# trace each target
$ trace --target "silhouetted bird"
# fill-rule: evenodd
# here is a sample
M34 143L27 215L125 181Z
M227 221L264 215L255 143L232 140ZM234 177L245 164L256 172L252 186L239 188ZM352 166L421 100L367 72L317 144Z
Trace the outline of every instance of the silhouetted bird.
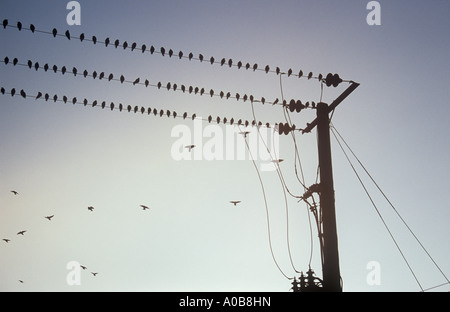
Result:
M241 61L239 61L237 65L237 66L239 70L242 66L243 65Z
M145 81L145 86L148 87L149 86L149 82L147 78Z
M49 216L45 216L45 218L49 220L50 222L51 220L54 216L55 215L53 215Z
M102 72L99 74L99 78L100 80L104 78L105 74L106 73Z
M20 32L22 28L22 23L20 21L18 22L17 23L17 27Z
M87 70L84 70L83 75L85 78L86 78L88 74Z
M237 204L241 202L242 201L231 201L229 202L235 205L234 206L238 205Z
M145 205L140 205L140 208L141 206L144 211L149 209L149 207Z
M64 65L61 69L61 73L64 75L66 72L66 68Z
M308 79L311 79L313 75L313 74L311 71L308 75Z
M68 97L64 95L63 98L64 103L67 103L68 98L66 98Z
M265 70L266 73L268 73L270 69L269 65L266 65Z
M115 106L113 102L111 102L110 107L111 111L115 110L114 109L114 105Z
M6 19L3 20L3 24L4 30L8 24L8 20Z
M120 43L118 39L117 40L116 39L114 45L116 49L118 47Z
M25 230L23 230L19 232L18 231L17 235L23 235L26 234L24 233L28 231Z
M276 73L277 75L280 74L281 71L279 67L276 67Z
M53 28L52 33L55 38L57 34L57 29L55 28Z
M168 57L172 57L173 53L173 50L171 49L169 49L168 55L170 56Z
M94 209L95 208L91 206L90 205L87 209L91 211L91 213Z
M255 71L258 67L259 66L255 63L253 66L253 70Z
M55 72L53 73L57 73L58 69L59 68L55 65L53 65L52 70Z
M97 43L97 39L96 36L92 36L92 40L95 45Z
M26 94L24 90L23 89L20 91L20 95L24 98L26 98Z
M86 266L80 265L80 267L84 270L88 269L87 268Z
M85 35L86 34L82 33L80 34L80 38L79 38L81 42L85 39Z
M109 37L108 36L105 40L105 46L107 47L109 45L110 41Z
M44 97L46 102L47 100L48 102L49 96L49 95L47 92Z
M58 98L59 97L55 94L53 97L54 102L56 103L56 102Z
M274 102L271 104L276 105L279 101L279 100L277 97Z
M229 58L228 65L231 69L233 63L231 58L230 60Z
M189 152L193 151L191 150L196 146L194 145L188 145L184 147L187 148Z
M165 49L166 48L162 47L161 46L160 51L163 57L165 54Z
M144 53L146 50L146 46L144 43L141 48L142 53Z
M220 65L221 63L221 67L222 66L225 64L226 60L224 57L221 61Z
M214 94L214 90L212 88L210 91L210 95L212 98Z
M77 70L74 66L72 72L74 75L75 77L77 74Z
M40 67L38 62L37 61L34 65L35 70L38 71L39 67Z
M152 55L155 51L155 47L152 45L149 50Z
M200 62L202 62L204 58L205 57L201 54L199 54L199 58Z
M111 81L113 79L113 75L111 72L110 75L108 77L108 81Z
M186 119L187 115L186 111L183 115L183 119Z
M101 108L104 109L106 107L106 103L104 100L101 104Z
M303 72L304 71L300 70L298 75L299 77L299 78L303 76Z
M1 239L7 243L10 242L10 239Z
M30 24L30 29L33 34L35 31L35 26L32 24Z
M28 67L31 69L32 67L32 62L33 61L29 60L27 62Z
M239 101L240 96L237 92L235 96L238 101Z
M75 97L73 97L72 101L73 102L71 103L75 105L77 102L77 98Z
M121 103L119 103L119 111L121 112L123 109L123 104Z
M288 73L288 78L292 73L293 72L292 69L289 69L287 75Z
M14 58L13 63L14 66L16 66L18 62L18 59L16 58Z
M131 51L133 51L136 47L137 46L136 42L133 42L131 46Z
M4 58L5 65L7 65L9 62L9 58L7 57Z
M246 63L245 67L247 71L249 69L251 65L248 63Z
M95 70L92 75L93 79L96 79L97 75L97 73Z
M240 132L238 133L244 136L245 139L250 132L248 131L243 131L245 132Z
M120 81L122 84L125 80L125 77L122 75L121 74Z
M137 78L133 83L133 85L135 85L139 83L140 82L140 78Z
M12 97L14 96L16 92L15 88L12 88L10 92Z
M24 283L23 280L17 280L21 283Z
M193 55L192 51L190 54L189 52L189 60L192 60L193 56Z
M71 38L69 30L66 30L65 34L69 41Z
M35 100L36 100L42 97L42 93L40 92L39 91L35 98Z
M91 273L94 277L99 273L96 272L91 272Z
M48 63L46 63L43 68L44 68L44 71L47 72L49 68L49 67Z
M125 41L122 46L124 50L127 49L128 45L129 44Z

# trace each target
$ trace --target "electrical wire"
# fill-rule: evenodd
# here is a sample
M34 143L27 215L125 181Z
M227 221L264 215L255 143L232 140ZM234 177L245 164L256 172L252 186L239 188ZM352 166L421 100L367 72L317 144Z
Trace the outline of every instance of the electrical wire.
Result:
M0 87L0 94L4 95L19 96L25 99L32 98L36 100L41 100L57 102L66 104L70 103L74 105L79 105L95 107L106 109L132 112L157 116L161 117L166 116L168 117L206 121L206 122L211 123L213 119L211 115L207 118L203 118L199 117L195 114L189 114L186 112L181 115L174 111L134 105L127 105L120 103L117 106L114 102L108 103L105 101L90 101L85 98L81 101L76 97L69 98L65 95L62 96L55 94L53 96L48 93L38 91L36 95L31 95L22 89L18 91L14 88L7 92L4 87ZM251 123L247 120L243 121L241 118L235 123L234 118L229 119L225 117L222 120L220 117L216 117L215 122L225 124L243 126L256 126L256 123ZM258 123L258 128L265 125ZM265 126L271 126L267 122Z
M43 70L46 72L60 73L63 75L68 74L72 74L76 77L78 76L89 77L95 79L111 82L111 81L129 84L136 86L136 85L161 89L167 89L167 91L175 91L202 96L203 95L208 95L211 97L219 97L226 100L231 99L254 102L256 103L276 105L285 105L277 99L268 102L263 96L259 100L252 95L243 94L242 96L238 93L225 92L223 91L217 92L212 89L205 91L208 89L191 86L193 85L188 86L171 82L163 83L160 81L157 83L152 83L147 79L138 77L131 80L125 78L124 75L105 74L104 72L91 71L91 73L85 69L84 71L78 70L76 67L51 65L46 64L42 66L39 62L34 62L28 59L27 63L19 63L19 59L15 58L11 60L9 57L5 57L4 60L5 65L11 64L15 67L16 66L26 67L30 69Z
M268 204L265 191L264 184L262 180L261 175L255 161L255 159L252 154L250 148L246 139L244 138L245 143L248 151L250 155L253 165L257 173L263 194L264 201L266 210L266 216L268 235L268 239L270 251L271 252L272 258L279 271L281 272L283 276L289 280L292 280L293 278L288 277L283 271L276 260L272 245L271 236L269 214ZM238 126L240 131L242 132L240 127Z
M366 168L352 150L336 128L331 123L331 129L336 132L339 137L351 153L368 176L386 200L410 233L426 254L448 283L450 283L449 279L447 277L443 271L419 239L392 203L371 175Z
M10 25L8 19L3 19L3 28L15 28L20 31L25 30L37 33L51 35L55 38L60 37L67 38L68 40L75 39L88 42L92 42L94 45L101 44L107 47L121 48L125 50L146 52L150 52L151 55L158 54L163 56L167 55L170 58L174 57L174 58L191 60L223 66L234 67L239 69L243 68L243 69L256 71L274 74L278 75L282 73L287 74L288 77L295 77L316 80L320 82L324 79L322 74L313 75L315 73L304 74L303 70L299 70L298 74L295 74L291 68L286 71L282 71L277 65L274 70L268 65L261 69L256 62L252 66L248 61L244 66L244 63L240 61L235 64L231 58L223 58L219 61L213 57L205 58L203 54L199 53L197 58L191 51L187 56L180 50L177 54L171 49L167 49L163 47L157 49L152 45L147 50L147 45L143 44L138 47L138 43L134 42L130 44L126 41L121 42L117 38L113 43L109 37L108 37L103 41L97 39L95 35L90 38L83 33L77 36L72 35L68 29L64 34L60 34L55 27L51 32L37 29L32 23L29 27L24 27L20 21L15 25ZM350 82L350 80L342 80L345 82Z
M334 128L331 127L330 129L344 154L352 169L359 181L370 201L376 212L390 236L396 247L410 271L422 292L424 290L412 268L403 252L387 224L377 206L370 195L367 189L358 173L344 149L339 139L335 133Z

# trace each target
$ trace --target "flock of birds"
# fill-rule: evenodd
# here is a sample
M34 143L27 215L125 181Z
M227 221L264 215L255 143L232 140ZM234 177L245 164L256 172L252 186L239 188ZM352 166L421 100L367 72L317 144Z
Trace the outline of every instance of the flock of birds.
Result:
M149 206L141 204L140 207L144 211L148 210L151 208ZM238 206L236 205L242 202L238 200L237 200L231 200L233 201L228 201L235 206ZM54 215L48 215L50 216L45 216L43 217L49 221L50 221L56 216ZM17 235L21 235L24 236L27 231L28 230L22 230L17 233ZM91 212L92 212L96 209L92 206L88 206L87 209ZM3 238L2 240L6 243L12 242L11 241L11 239L7 238ZM83 271L89 269L85 266L80 264L80 267ZM12 190L11 193L12 193L16 196L20 194L16 190ZM94 277L98 275L100 273L96 272L90 272ZM20 279L17 281L23 285L24 281ZM196 147L195 146L195 145L191 145L190 148Z

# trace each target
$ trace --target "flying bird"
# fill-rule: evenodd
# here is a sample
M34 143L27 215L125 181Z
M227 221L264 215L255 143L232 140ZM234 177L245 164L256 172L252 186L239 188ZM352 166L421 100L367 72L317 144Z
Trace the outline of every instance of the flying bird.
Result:
M18 231L17 235L25 235L23 234L27 231L25 230L23 230L19 232Z
M95 208L91 206L90 205L87 209L91 211L95 210L93 209Z
M1 239L7 243L10 242L10 239Z
M17 191L13 190L11 191L14 195L18 195L19 193Z
M49 216L45 216L45 218L49 220L50 222L51 220L54 216L55 215L53 215Z
M87 269L88 268L82 265L79 266L84 270L85 270Z
M21 283L24 283L23 280L17 280Z
M196 146L194 145L189 145L184 147L187 148L189 152L193 151L191 150Z
M238 133L244 136L244 138L247 138L247 135L251 132L249 131L246 131Z
M149 207L145 205L140 205L140 208L141 206L144 211L149 209Z
M99 273L96 272L91 272L91 273L94 277Z
M241 202L242 201L231 201L229 202L235 205L234 206L238 205L237 204Z

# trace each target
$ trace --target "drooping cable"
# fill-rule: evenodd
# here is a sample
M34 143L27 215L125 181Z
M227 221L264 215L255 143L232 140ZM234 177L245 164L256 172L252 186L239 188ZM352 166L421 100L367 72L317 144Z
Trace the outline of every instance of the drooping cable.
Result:
M417 277L409 262L403 252L398 243L380 212L377 206L373 200L366 187L354 166L347 154L335 132L332 126L330 129L344 154L352 169L359 181L370 201L376 212L383 224L396 247L410 271L422 292L424 290Z
M355 158L361 167L380 192L402 222L416 241L420 246L438 270L448 283L450 283L449 279L447 277L443 271L416 235L398 211L372 176L353 151L339 132L332 123L330 125L333 131L335 131L347 148Z

